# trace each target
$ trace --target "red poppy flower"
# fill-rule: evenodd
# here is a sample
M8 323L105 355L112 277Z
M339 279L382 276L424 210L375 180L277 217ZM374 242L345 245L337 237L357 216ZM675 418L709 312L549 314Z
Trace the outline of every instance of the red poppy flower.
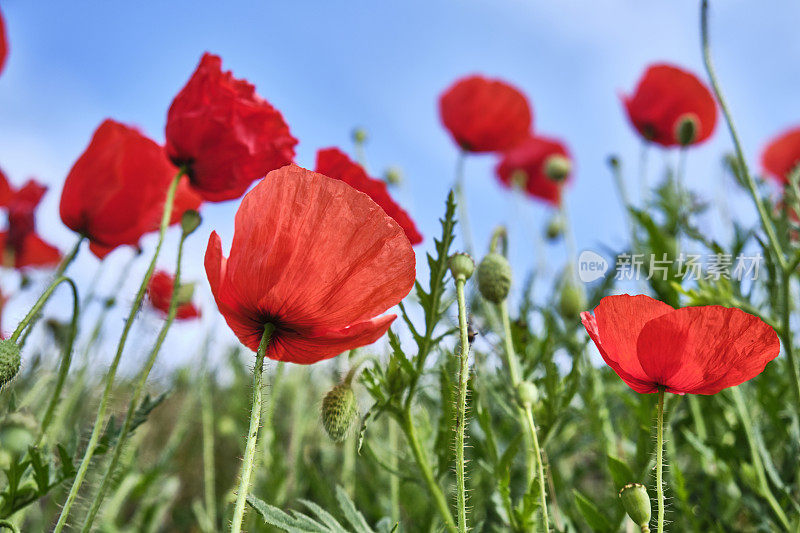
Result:
M67 227L89 238L92 251L101 258L117 247L123 245L137 245L144 234L158 229L168 188L178 170L166 158L163 148L133 128L109 119L99 126L85 151L75 163L66 179L61 197L60 212L62 220ZM184 178L178 186L171 223L178 223L184 211L199 208L202 199L189 187L188 178Z
M35 222L35 211L47 188L34 180L30 180L20 189L16 190L9 184L4 174L0 171L0 207L6 208L8 216L8 229L0 233L0 248L2 252L4 265L20 269L31 267L47 267L57 265L61 259L61 254L57 248L47 243L36 233Z
M409 214L392 199L385 182L371 177L366 172L361 165L351 160L347 155L337 148L328 148L317 151L316 172L344 182L357 190L366 194L371 198L391 217L402 227L412 245L421 243L423 238Z
M796 127L785 132L771 141L764 150L761 157L761 162L765 173L782 183L788 184L791 172L797 168L800 163L800 127Z
M6 60L8 55L8 45L7 41L5 25L3 17L0 11L0 73L1 73L5 65Z
M189 81L175 98L169 110L166 124L167 154L176 165L185 167L195 189L208 201L223 201L240 197L254 181L264 176L268 172L293 162L296 142L280 112L255 93L255 87L246 81L234 78L231 72L222 72L220 57L206 53Z
M715 128L717 117L716 102L708 88L695 75L680 68L666 64L656 64L650 66L639 81L633 94L622 98L632 125L647 140L667 147L680 145L677 135L677 130L681 121L685 119L693 120L696 128L693 138L688 144L699 144L711 136Z
M153 308L160 312L163 316L167 316L171 299L174 291L174 277L163 271L157 271L152 276L147 289L149 300ZM183 296L180 291L183 287L187 287L191 289L191 285L181 285L179 289L178 302L176 313L176 319L183 320L200 317L200 311L191 301L191 290Z
M229 259L223 258L220 239L216 232L211 233L205 257L205 266L212 292L220 311L241 342L253 350L257 349L266 323L272 323L275 328L266 356L273 359L308 364L333 357L347 350L372 343L387 331L396 315L375 316L398 303L412 288L415 277L415 258L413 250L401 227L366 195L341 182L292 165L271 172L244 197L235 219L235 231Z
M528 195L542 200L553 205L560 205L562 189L565 182L570 180L571 176L570 163L571 159L568 151L564 144L554 139L536 136L530 136L515 147L505 153L496 168L496 174L502 183L508 187L519 187ZM566 176L559 176L560 180L553 177L551 167L560 163L565 164Z
M704 306L675 309L664 303L645 296L618 295L603 298L592 314L585 312L581 314L583 324L607 364L634 390L641 393L655 393L660 386L675 394L714 394L725 388L738 385L760 374L767 363L779 355L780 343L774 330L758 318L738 309L719 306Z
M532 111L527 99L523 93L509 84L500 80L490 79L477 75L473 75L458 80L441 95L439 102L441 120L459 146L466 151L477 152L491 152L507 150L522 140L529 134L533 122Z

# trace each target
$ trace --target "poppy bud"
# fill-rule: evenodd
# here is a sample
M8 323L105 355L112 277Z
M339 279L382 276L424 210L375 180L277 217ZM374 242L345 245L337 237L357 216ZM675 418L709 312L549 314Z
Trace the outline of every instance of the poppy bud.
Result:
M473 274L475 266L474 262L468 254L464 253L456 253L449 258L449 268L454 278L459 279L457 278L469 279Z
M582 286L578 285L572 278L572 276L567 276L562 284L559 299L559 311L562 317L566 320L577 319L581 312L585 310L587 305L585 293Z
M530 406L537 403L539 396L536 385L528 381L522 381L517 387L517 399L522 406Z
M572 165L570 160L566 157L560 154L553 154L546 159L544 168L545 174L551 181L559 183L565 181L571 171Z
M553 241L557 240L563 235L564 231L564 222L561 216L556 215L551 218L546 228L546 236L548 240Z
M178 305L186 304L191 303L193 298L195 287L195 283L189 283L185 284L181 284L177 287L176 300Z
M682 146L687 146L693 143L697 139L699 130L699 121L696 115L692 113L688 113L681 116L678 120L675 127L675 136L678 142Z
M386 169L384 176L384 180L387 184L392 185L397 185L401 184L403 180L402 170L398 167L393 166Z
M328 392L323 400L322 407L322 420L323 426L329 437L335 442L340 442L344 440L357 416L358 408L354 392L349 382L346 381L334 387Z
M202 221L201 215L195 210L190 209L184 212L181 219L181 227L183 234L187 236L193 233L199 226Z
M358 127L352 131L352 137L353 141L357 144L363 144L367 141L368 137L367 131L364 128Z
M525 170L521 169L516 169L511 172L509 180L512 188L525 191L528 180L528 174Z
M638 483L633 483L624 486L619 492L619 496L622 502L624 508L629 517L640 527L642 532L649 532L649 524L651 517L651 502L645 486Z
M20 348L16 343L10 340L0 340L0 387L11 381L17 374L20 368L21 359Z
M478 287L481 294L486 300L498 304L504 301L508 296L510 289L512 276L511 267L508 261L503 255L493 252L486 255L478 267Z

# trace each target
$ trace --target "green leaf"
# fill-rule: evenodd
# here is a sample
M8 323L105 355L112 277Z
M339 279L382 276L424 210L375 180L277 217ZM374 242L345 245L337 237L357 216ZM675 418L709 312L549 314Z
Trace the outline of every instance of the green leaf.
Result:
M596 505L583 495L580 491L573 489L573 494L576 500L577 507L588 524L594 531L603 532L609 532L613 530L612 524L599 510Z
M336 491L337 500L344 515L347 520L354 529L356 533L375 533L367 523L363 516L356 508L354 504L342 487L337 486Z
M628 465L618 458L608 455L607 458L609 470L616 490L619 490L627 484L639 482Z

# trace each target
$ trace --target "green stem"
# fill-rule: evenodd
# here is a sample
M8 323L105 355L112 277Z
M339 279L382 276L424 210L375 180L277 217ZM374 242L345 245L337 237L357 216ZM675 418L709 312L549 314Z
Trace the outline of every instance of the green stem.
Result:
M20 321L15 330L10 337L9 340L13 342L17 342L20 336L27 327L32 327L36 317L38 316L40 312L60 283L67 281L67 278L63 276L57 276L50 284L41 295L24 318Z
M721 92L720 85L713 66L710 49L708 25L708 12L709 4L708 0L701 0L701 31L702 49L704 62L714 94L725 118L733 142L737 160L746 185L755 203L763 228L766 233L771 246L782 269L786 269L786 259L776 234L773 224L765 207L759 196L756 183L747 165L741 143L726 101Z
M187 234L183 232L179 241L173 289L169 304L167 317L161 329L144 367L140 373L130 400L127 413L116 441L111 459L108 464L102 480L93 500L82 529L82 533L88 533L91 529L95 518L98 513L117 467L132 426L135 415L148 378L165 339L177 313L182 261L184 244Z
M138 312L157 261L171 217L177 186L185 170L181 169L173 179L167 193L159 231L159 236L155 251L130 310L119 341L114 359L108 370L103 394L101 398L92 432L72 486L60 514L53 533L60 533L65 527L69 514L84 480L96 449L103 429L105 416L119 363L131 328Z
M413 455L422 474L429 492L432 497L440 515L444 522L446 529L452 533L457 533L458 529L450 511L445 497L435 479L431 468L424 454L416 433L411 417L410 411L407 409L402 410L402 419L399 421L411 448Z
M392 472L399 472L399 459L398 434L396 426L390 418L388 421L388 435L390 450L390 455L389 466ZM389 478L390 484L391 510L391 522L397 524L400 520L400 476L393 474Z
M663 465L663 427L664 401L665 391L664 387L659 387L658 392L657 438L656 465L656 486L658 510L657 521L657 533L663 533L664 525L664 516L665 512L664 505L664 496L662 475Z
M454 192L456 197L459 214L459 222L462 229L461 234L465 249L468 254L472 255L473 251L471 228L469 220L469 214L466 200L464 168L466 157L466 152L460 150L456 163Z
M528 450L527 459L529 472L528 495L532 490L532 477L531 472L534 465L537 469L540 501L544 531L549 531L549 519L546 494L546 482L541 451L539 444L537 431L533 416L532 407L529 403L524 403L518 409L521 424L527 435L531 446ZM519 364L513 345L507 302L503 301L499 306L504 332L505 361L513 389L516 393L521 380Z
M772 493L765 472L764 466L759 453L754 433L753 423L745 403L744 398L739 386L730 388L734 401L735 405L741 419L750 450L753 466L756 472L761 494L767 502L785 530L791 531L790 525L786 515Z
M200 400L201 404L202 443L203 463L204 494L206 515L211 523L213 528L217 528L217 514L215 488L214 427L214 414L213 407L211 403L210 378L206 372L201 378L202 388Z
M12 533L19 533L19 530L14 523L9 520L8 520L2 519L4 520L0 520L0 528L4 528L8 529L12 531Z
M73 300L72 318L70 324L69 334L65 345L58 376L51 398L41 423L39 434L36 443L37 448L43 443L48 429L52 421L57 406L60 400L61 394L70 368L72 357L72 352L77 331L80 308L80 302L77 287L73 281L68 278L61 277L59 283L63 281L69 284L72 292Z
M237 533L241 531L244 515L246 499L248 492L253 468L262 407L263 364L268 346L275 326L268 322L264 327L264 332L258 348L255 366L253 372L253 398L248 437L242 466L241 477L238 489L230 533Z
M456 456L458 529L460 533L467 532L466 511L465 466L464 455L466 416L466 405L468 373L469 342L468 331L465 293L464 289L466 278L461 275L456 278L456 288L458 304L460 339L461 350L459 359L460 363L458 378L458 387L455 448Z

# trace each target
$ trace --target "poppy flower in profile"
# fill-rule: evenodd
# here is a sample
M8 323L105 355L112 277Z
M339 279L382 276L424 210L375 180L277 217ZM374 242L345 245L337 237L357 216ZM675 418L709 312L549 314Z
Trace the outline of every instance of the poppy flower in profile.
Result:
M124 245L137 246L142 236L159 228L168 189L178 170L168 160L162 147L130 126L108 119L97 128L87 148L73 166L66 179L62 193L60 207L61 218L66 226L90 239L90 248L97 257L102 258L117 247ZM178 223L186 210L199 208L201 197L190 188L187 178L182 178L177 190L171 220L172 224Z
M31 179L17 191L9 183L4 174L0 171L0 206L6 209L8 217L8 227L6 231L0 232L0 247L3 265L19 269L24 269L28 267L49 267L57 265L61 260L61 254L58 248L46 242L36 233L35 216L35 211L48 188Z
M175 165L185 168L193 187L208 201L223 201L240 197L252 183L270 171L292 162L297 141L291 134L281 113L255 92L255 87L246 81L234 78L231 72L222 72L220 57L206 53L186 85L174 99L168 113L166 128L166 150Z
M147 292L150 303L152 307L165 317L168 315L170 302L174 291L174 277L166 272L162 271L156 271L153 275L148 285ZM177 306L175 317L179 320L186 320L200 317L200 310L192 303L193 285L181 285L178 287Z
M506 82L477 75L472 75L458 80L440 96L439 107L441 120L456 142L463 150L471 152L495 152L509 149L529 135L533 120L532 111L525 94Z
M215 231L211 233L205 257L205 266L211 289L221 314L242 343L256 351L267 323L275 327L266 355L270 359L308 364L333 357L347 350L370 344L384 335L396 315L376 316L400 302L411 290L415 277L415 255L407 237L398 223L366 195L341 182L293 165L289 165L270 173L245 196L236 214L234 235L229 258L223 257L220 238Z
M708 139L713 133L717 119L717 109L715 100L707 86L695 75L678 67L667 64L654 64L649 67L639 81L632 95L622 97L630 121L637 131L648 141L667 147L699 144Z
M359 191L365 193L374 201L391 217L401 226L412 245L421 243L423 238L409 214L392 199L385 182L369 176L361 165L353 161L343 152L336 148L320 149L317 154L315 171L328 177L342 181Z
M735 386L753 378L763 371L767 363L779 355L780 343L774 330L758 318L738 309L712 305L675 309L667 304L643 295L632 296L626 295L604 297L592 314L585 312L581 314L583 324L607 364L635 391L641 393L653 393L663 386L667 392L679 394L714 394L725 388Z
M537 198L555 206L560 205L563 187L566 182L570 181L572 171L571 158L568 150L564 144L557 140L540 136L530 136L513 148L505 152L496 169L496 175L505 186L510 188L517 187L531 197Z
M774 139L769 143L762 153L761 162L764 172L771 177L784 184L788 184L790 175L800 164L800 127L796 127L785 132Z
M0 73L2 73L7 58L8 52L8 45L7 41L5 25L3 17L0 11Z

